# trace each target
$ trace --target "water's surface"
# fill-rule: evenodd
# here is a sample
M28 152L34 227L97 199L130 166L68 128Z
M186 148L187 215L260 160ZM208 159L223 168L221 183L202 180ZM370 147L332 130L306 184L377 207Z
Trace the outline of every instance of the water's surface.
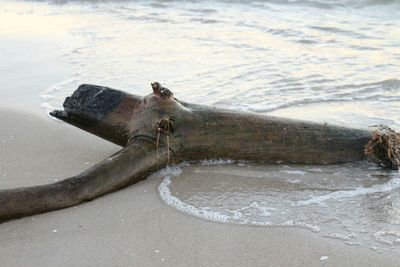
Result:
M330 166L268 165L263 166L247 163L225 162L225 166L211 161L195 165L189 165L181 168L176 166L164 171L165 178L159 187L160 196L168 204L185 213L205 219L223 223L244 224L264 226L302 227L327 238L336 239L354 246L367 246L373 249L382 250L400 249L400 173L385 171L371 164L362 163Z
M364 0L352 1L300 1L261 1L256 2L226 1L199 2L175 1L75 1L23 2L18 6L3 4L0 15L5 19L9 17L15 21L3 25L5 31L28 25L33 33L42 31L44 37L58 44L60 51L74 70L69 77L43 95L44 105L59 107L66 96L82 83L92 83L111 86L140 94L150 93L149 81L158 80L174 91L178 98L188 101L228 108L235 108L262 113L271 112L275 114L352 125L367 126L378 123L386 123L400 128L400 2Z
M0 35L1 39L38 37L57 46L60 54L72 69L71 75L50 88L43 88L43 108L60 107L65 97L82 83L106 85L141 95L150 93L150 81L158 80L173 91L178 99L197 103L341 124L357 127L367 127L374 124L387 124L400 131L400 1L366 0L324 1L320 0L278 1L265 1L55 1L5 1L0 4ZM281 224L303 226L327 236L342 239L346 242L397 247L400 241L400 225L398 174L372 170L365 166L310 167L295 166L192 166L184 168L182 172L190 174L164 181L160 188L163 197L171 195L177 198L169 205L191 205L194 209L193 215L203 217L204 210L213 215L208 219L243 224L276 225Z

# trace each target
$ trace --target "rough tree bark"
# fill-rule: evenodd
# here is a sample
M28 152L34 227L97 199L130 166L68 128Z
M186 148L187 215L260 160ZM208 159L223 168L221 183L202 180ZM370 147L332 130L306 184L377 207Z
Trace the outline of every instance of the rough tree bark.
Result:
M284 162L308 164L331 164L351 162L366 159L373 160L389 168L397 169L399 164L400 150L400 139L398 134L389 129L373 132L330 125L224 110L181 102L174 97L171 91L156 82L152 84L153 93L144 97L140 97L109 88L92 85L81 85L64 103L64 110L50 112L51 115L70 124L124 147L121 151L99 163L81 174L53 184L5 190L0 190L0 221L69 207L93 199L144 179L152 172L170 163L186 160L194 160L210 158L225 158L263 162Z

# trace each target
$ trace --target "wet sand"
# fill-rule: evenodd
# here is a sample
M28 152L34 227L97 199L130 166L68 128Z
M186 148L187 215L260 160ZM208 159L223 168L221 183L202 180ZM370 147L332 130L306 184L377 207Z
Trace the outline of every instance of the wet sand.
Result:
M399 255L395 253L379 253L370 249L345 245L334 240L324 239L304 229L277 227L234 226L205 221L181 213L165 205L159 197L157 187L163 177L154 177L122 190L76 207L11 221L0 224L0 266L256 266L398 266ZM47 183L73 175L85 169L120 148L73 127L46 118L9 109L0 108L0 188L7 188Z

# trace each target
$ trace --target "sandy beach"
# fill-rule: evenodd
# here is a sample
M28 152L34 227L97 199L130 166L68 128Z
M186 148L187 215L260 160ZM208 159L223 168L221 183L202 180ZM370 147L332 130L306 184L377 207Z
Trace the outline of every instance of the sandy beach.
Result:
M153 177L133 186L76 207L11 221L0 224L0 266L211 266L398 266L398 253L379 253L374 250L346 245L338 241L321 238L306 230L293 228L276 227L235 226L206 221L183 214L165 205L159 197L157 188L163 177ZM4 188L49 183L76 174L120 148L72 127L38 115L32 115L14 110L1 108L0 112L1 138L0 187Z

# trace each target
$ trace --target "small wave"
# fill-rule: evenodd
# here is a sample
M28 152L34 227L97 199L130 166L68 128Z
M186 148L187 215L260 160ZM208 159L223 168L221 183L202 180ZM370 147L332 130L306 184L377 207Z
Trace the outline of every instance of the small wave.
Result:
M366 46L353 45L349 47L352 48L356 50L367 51L379 51L380 49L381 48Z
M374 185L370 187L358 187L351 190L343 191L335 191L335 192L320 196L314 196L309 199L305 200L298 201L292 204L294 206L305 206L313 204L322 205L325 201L332 200L339 200L345 198L353 198L361 195L365 195L377 193L381 193L390 192L395 189L400 188L400 178L394 178L386 183L377 185Z
M347 30L335 27L325 26L311 26L310 28L315 30L337 34L341 34L354 37L358 39L366 39L370 38L370 37L355 31Z
M271 102L267 107L264 101L258 105L255 103L248 105L248 110L253 112L262 113L270 112L293 107L313 104L328 103L338 103L373 100L378 100L382 102L387 102L400 101L400 80L396 79L388 79L383 81L360 84L352 84L338 85L321 89L321 85L318 85L316 91L320 91L324 93L313 96L305 97L281 103L282 99L276 98L276 103ZM298 95L300 90L305 92L309 90L313 90L313 86L306 88L301 82L301 80L286 78L271 83L273 87L279 87L280 92L287 92L291 91L293 86ZM228 102L222 106L232 105L233 104ZM282 84L283 83L281 87L274 83ZM220 100L216 105L223 103Z
M307 173L306 171L296 170L282 170L281 172L293 175L306 175Z
M299 39L301 40L297 40L296 42L302 44L310 45L313 44L317 44L318 42L314 40L306 39Z
M130 20L145 21L159 23L171 23L175 22L171 19L168 19L154 15L155 16L138 16L130 15L125 18L128 20Z
M330 234L325 235L323 236L329 238L334 239L338 239L344 241L351 241L349 240L354 239L355 235L356 234L352 233L345 235L336 233L332 233Z
M207 160L202 160L201 159L200 164L204 166L218 165L222 165L231 164L235 162L234 160L228 159L209 159Z
M175 208L180 211L187 214L203 219L222 223L245 224L259 226L275 226L298 227L305 228L310 230L314 232L320 232L320 227L303 222L297 222L292 220L288 220L281 223L274 223L267 221L257 221L250 219L245 219L240 211L252 208L260 209L260 210L264 216L269 216L268 208L260 207L257 203L253 203L248 206L238 209L229 211L233 214L233 216L224 214L218 211L213 210L209 207L198 207L189 204L182 201L177 197L173 196L169 188L172 181L172 176L178 176L175 174L165 176L158 188L159 194L162 200L168 205Z
M165 3L161 2L159 2L156 1L149 4L149 6L151 6L153 8L158 8L163 9L168 7L169 6Z
M400 245L400 232L392 231L377 231L379 232L375 232L373 235L376 241L383 244L391 246L396 245Z
M213 24L220 23L221 21L214 19L198 18L194 18L190 19L190 21L203 23L204 24Z
M190 8L186 10L196 13L209 14L216 13L219 12L215 9L209 8L204 8L194 9Z

